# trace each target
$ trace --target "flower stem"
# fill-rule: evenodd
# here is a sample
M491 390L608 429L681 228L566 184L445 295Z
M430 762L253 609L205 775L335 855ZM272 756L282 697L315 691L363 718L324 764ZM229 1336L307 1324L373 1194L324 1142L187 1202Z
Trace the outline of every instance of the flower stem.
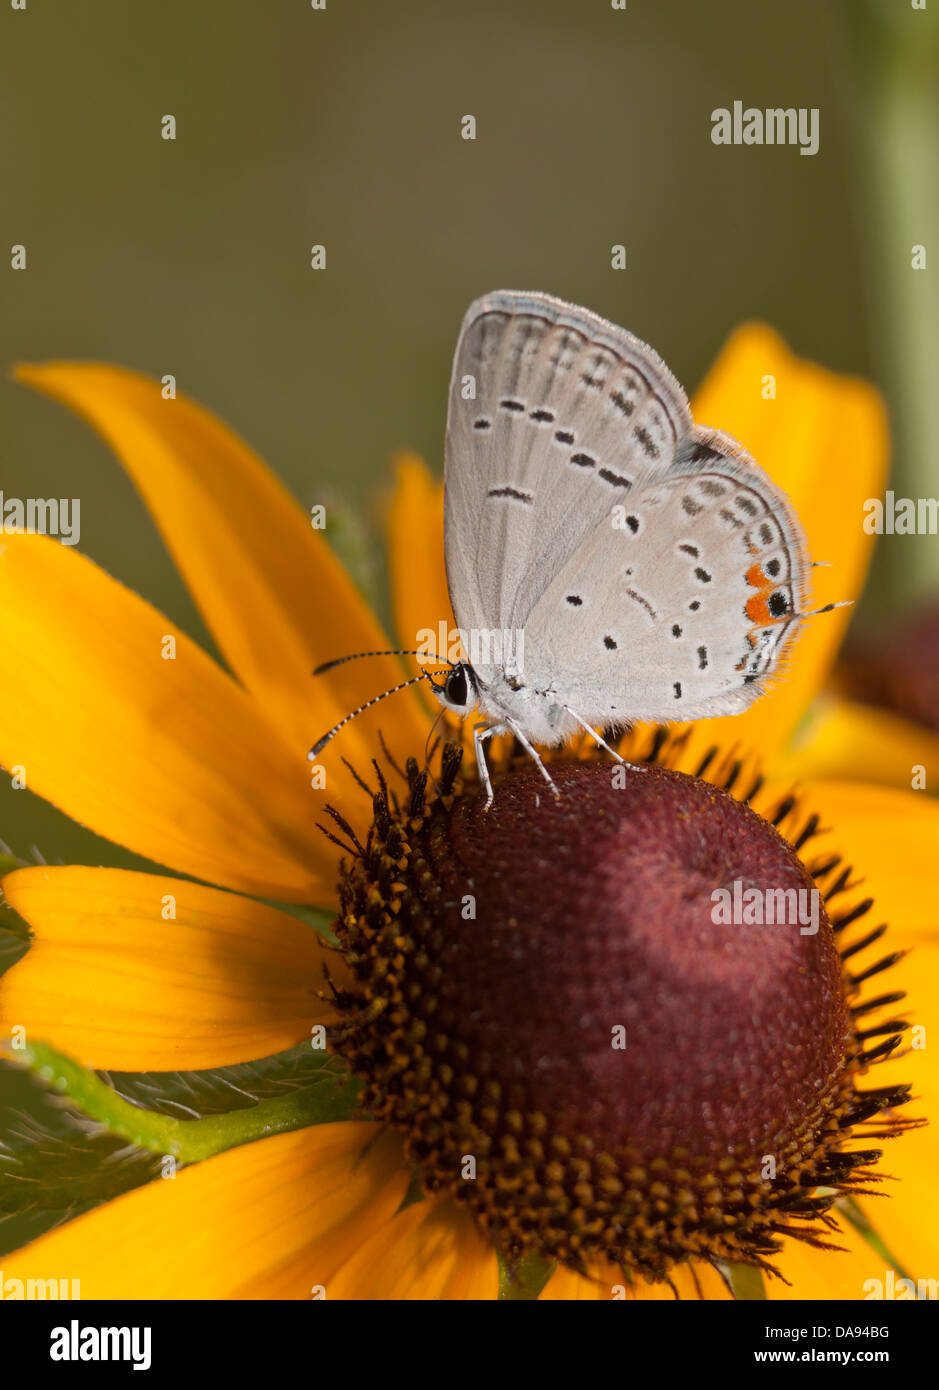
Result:
M876 345L891 412L898 496L926 497L938 495L936 455L939 440L939 293L935 262L939 254L939 161L936 157L935 133L939 125L939 5L914 9L909 0L843 0L844 31L853 60L853 122L858 141L858 171L863 189L864 237L872 290ZM878 557L894 605L939 585L939 548L931 537L916 537L888 555L884 546Z

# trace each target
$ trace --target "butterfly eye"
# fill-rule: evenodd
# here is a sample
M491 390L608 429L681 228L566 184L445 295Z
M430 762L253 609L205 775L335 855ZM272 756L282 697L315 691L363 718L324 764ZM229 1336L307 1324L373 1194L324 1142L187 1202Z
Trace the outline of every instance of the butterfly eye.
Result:
M465 668L461 665L457 665L448 675L445 683L444 692L447 700L454 706L461 707L466 705L468 693L468 683Z

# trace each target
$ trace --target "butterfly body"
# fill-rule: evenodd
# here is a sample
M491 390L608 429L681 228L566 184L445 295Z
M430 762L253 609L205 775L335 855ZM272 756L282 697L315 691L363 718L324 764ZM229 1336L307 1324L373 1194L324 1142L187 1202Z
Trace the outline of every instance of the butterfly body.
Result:
M453 672L444 685L436 687L438 697L446 709L463 716L476 708L491 722L511 722L520 726L535 743L550 747L567 742L581 727L566 711L553 687L531 685L516 676L507 676L504 670L493 667L479 669L460 662L454 670L466 672L466 698L460 699L446 693L446 686L452 678Z

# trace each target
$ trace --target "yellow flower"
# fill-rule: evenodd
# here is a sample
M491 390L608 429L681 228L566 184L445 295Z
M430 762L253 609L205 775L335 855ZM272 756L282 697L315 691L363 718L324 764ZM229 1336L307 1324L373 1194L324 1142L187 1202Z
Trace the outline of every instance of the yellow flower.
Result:
M231 675L151 607L77 553L37 536L8 535L0 561L4 710L0 728L0 763L26 769L27 786L94 831L187 878L80 866L18 868L3 879L4 897L35 933L31 949L0 983L0 1034L18 1027L92 1069L140 1071L202 1070L266 1056L336 1022L350 967L301 920L258 899L335 908L341 849L319 830L328 802L353 826L371 819L371 801L352 770L368 770L384 743L391 761L422 760L431 716L413 688L357 718L323 754L329 792L311 790L306 751L313 739L374 693L403 679L394 658L349 664L313 681L314 666L349 652L387 649L391 644L318 533L254 454L208 413L186 399L164 400L156 383L110 366L57 363L19 369L18 377L81 412L113 446L145 500ZM466 1211L445 1195L415 1202L401 1136L373 1120L329 1121L229 1149L96 1208L2 1260L6 1280L69 1271L85 1297L308 1297L318 1287L331 1298L496 1298L501 1277L495 1249ZM743 716L694 725L668 742L669 765L693 772L714 744L725 750L706 775L722 785L757 756L769 778L760 806L776 805L798 776L800 801L826 828L813 843L820 881L830 860L828 887L844 920L868 896L891 925L891 950L917 949L892 967L889 992L909 986L908 1020L928 1024L939 949L934 908L939 805L908 789L911 764L930 760L931 740L892 717L829 702L805 717L829 670L849 614L844 608L808 626L784 681ZM695 418L733 432L790 495L818 558L818 602L857 595L869 557L860 506L883 487L887 448L882 406L871 388L795 358L769 328L753 325L737 331L694 402ZM914 1129L889 1146L890 1201L857 1200L853 1211L874 1227L889 1256L843 1219L830 1238L838 1253L788 1238L774 1262L788 1283L769 1280L770 1298L863 1297L864 1281L894 1271L926 1278L936 1259L935 1142L928 1128ZM417 459L401 457L390 520L393 613L402 645L451 616L442 563L442 491ZM726 1282L708 1262L675 1265L667 1282L627 1281L613 1268L557 1268L541 1297L586 1298L728 1297ZM912 1084L920 1113L929 1113L939 1077L926 1049L878 1062L877 1086ZM337 993L321 998L315 987L325 961ZM776 400L763 400L760 383L774 376Z

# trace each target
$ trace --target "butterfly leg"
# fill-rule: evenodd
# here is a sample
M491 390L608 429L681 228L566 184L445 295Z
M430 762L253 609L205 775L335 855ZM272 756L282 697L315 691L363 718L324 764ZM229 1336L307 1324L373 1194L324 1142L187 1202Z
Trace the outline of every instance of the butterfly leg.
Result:
M484 752L482 745L485 739L505 733L507 729L506 724L499 724L488 726L484 723L478 723L473 730L474 746L480 783L485 787L487 796L484 811L488 811L494 799L494 794Z
M508 718L505 723L535 763L551 790L556 800L560 799L561 794L535 749L515 722Z
M647 769L641 765L629 763L603 739L593 728L568 706L564 706L565 710L596 743L610 754L619 763L634 770L644 771Z

